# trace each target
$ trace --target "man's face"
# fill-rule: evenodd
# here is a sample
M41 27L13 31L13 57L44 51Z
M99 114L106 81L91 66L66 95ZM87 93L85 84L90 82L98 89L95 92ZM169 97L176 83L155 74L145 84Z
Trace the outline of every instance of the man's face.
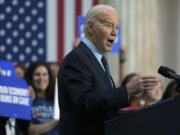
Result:
M117 13L114 11L108 10L110 11L106 11L106 13L104 13L100 14L98 18L98 22L96 23L89 23L89 30L91 37L91 39L90 39L101 52L103 53L111 51L114 43L116 39L118 31L119 25L119 19Z

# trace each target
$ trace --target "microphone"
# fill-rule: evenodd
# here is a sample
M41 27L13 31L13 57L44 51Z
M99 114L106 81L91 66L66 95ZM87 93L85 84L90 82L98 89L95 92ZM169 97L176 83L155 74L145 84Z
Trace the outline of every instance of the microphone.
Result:
M160 66L159 70L158 68L158 73L164 76L165 77L172 79L173 79L180 82L180 76L176 74L177 73L173 70L169 68L164 66Z

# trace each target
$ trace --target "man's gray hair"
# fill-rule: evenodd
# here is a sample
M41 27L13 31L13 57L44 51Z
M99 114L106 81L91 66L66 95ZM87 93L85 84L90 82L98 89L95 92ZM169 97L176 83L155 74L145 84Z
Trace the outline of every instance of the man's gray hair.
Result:
M97 5L93 7L87 12L84 25L83 28L83 32L86 33L88 28L88 24L90 21L93 22L97 22L98 20L98 18L99 14L103 13L109 10L116 11L114 8L109 5L102 4L98 4L100 5Z

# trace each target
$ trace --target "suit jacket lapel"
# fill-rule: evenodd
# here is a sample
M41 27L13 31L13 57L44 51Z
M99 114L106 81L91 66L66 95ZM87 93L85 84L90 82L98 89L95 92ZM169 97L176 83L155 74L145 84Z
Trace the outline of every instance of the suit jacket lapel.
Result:
M109 87L113 87L112 86L108 79L106 74L98 61L94 55L88 47L82 42L81 42L79 46L82 50L83 48L83 52L88 56L90 61L93 65L97 71L106 83L106 85L107 83Z

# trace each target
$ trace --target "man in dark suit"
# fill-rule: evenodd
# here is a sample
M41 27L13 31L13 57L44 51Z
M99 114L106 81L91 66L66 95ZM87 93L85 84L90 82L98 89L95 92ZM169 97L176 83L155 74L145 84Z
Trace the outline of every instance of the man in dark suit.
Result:
M124 107L129 105L128 96L141 92L152 89L157 83L157 79L152 76L145 76L139 75L125 86L115 88L114 83L110 75L108 64L104 58L104 53L111 51L114 42L117 36L119 24L119 19L117 13L113 7L106 5L97 5L89 10L86 16L86 19L84 27L85 38L80 42L79 46L70 52L65 58L61 66L58 76L59 101L60 111L60 135L104 135L104 120L119 109L119 108Z

